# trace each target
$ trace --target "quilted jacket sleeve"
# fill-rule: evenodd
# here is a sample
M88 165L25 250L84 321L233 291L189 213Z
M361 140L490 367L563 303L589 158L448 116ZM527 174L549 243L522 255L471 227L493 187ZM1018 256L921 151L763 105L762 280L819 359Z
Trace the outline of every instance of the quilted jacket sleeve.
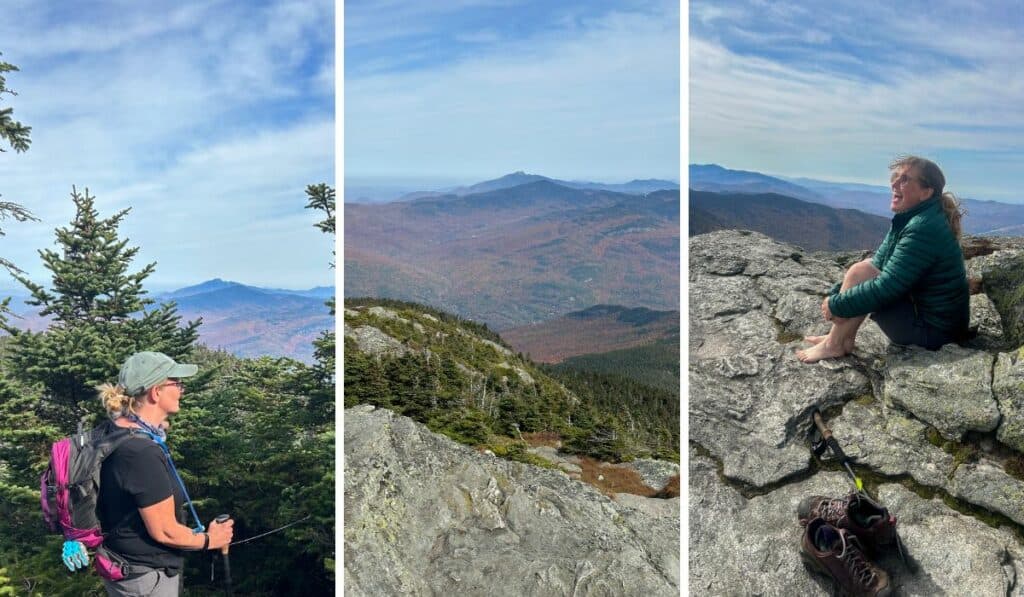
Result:
M927 226L910 222L899 237L890 257L884 265L879 276L850 288L843 292L832 296L829 301L829 308L834 315L846 318L864 315L878 310L896 301L902 296L909 294L911 289L927 272L936 259L935 251L930 248L930 235ZM886 242L893 242L887 237L877 256L885 248Z

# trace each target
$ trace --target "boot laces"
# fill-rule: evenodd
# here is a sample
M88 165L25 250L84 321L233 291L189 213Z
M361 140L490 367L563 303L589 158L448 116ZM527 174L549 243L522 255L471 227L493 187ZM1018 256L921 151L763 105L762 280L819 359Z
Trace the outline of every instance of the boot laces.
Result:
M837 557L842 561L855 579L864 587L871 587L876 575L875 572L865 558L859 548L856 537L849 536L846 532L840 531L840 537L842 544L842 551Z
M819 517L823 518L831 524L841 519L846 515L848 506L846 498L832 498L819 504L818 513Z

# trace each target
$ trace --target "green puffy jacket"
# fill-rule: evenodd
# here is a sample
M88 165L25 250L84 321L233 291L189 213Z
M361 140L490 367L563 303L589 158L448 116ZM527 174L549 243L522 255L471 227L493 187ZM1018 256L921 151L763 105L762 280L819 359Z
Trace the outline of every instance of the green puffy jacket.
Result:
M847 318L875 312L909 295L917 312L928 325L955 335L963 333L967 328L969 321L969 293L962 250L948 223L938 198L931 198L909 210L893 217L890 229L871 261L882 272L879 276L852 287L841 293L835 288L829 300L829 308L834 315Z

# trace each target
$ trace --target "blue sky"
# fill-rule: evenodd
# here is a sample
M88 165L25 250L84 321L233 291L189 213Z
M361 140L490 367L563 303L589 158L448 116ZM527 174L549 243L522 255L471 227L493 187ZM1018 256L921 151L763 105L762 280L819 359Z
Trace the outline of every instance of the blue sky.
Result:
M558 178L621 182L636 178L679 178L679 6L677 0L657 1L438 0L427 2L375 0L345 2L345 177L350 180L372 177L480 181L519 170Z
M69 224L75 212L70 197L72 186L88 187L104 217L131 206L120 230L140 248L135 269L156 260L156 271L149 279L153 289L169 288L217 277L256 285L299 288L333 284L334 271L329 268L334 240L312 227L320 215L304 208L306 184L334 181L334 5L330 0L244 2L183 0L78 2L42 2L19 0L6 2L0 26L1 58L22 70L8 75L7 85L19 94L0 98L0 107L14 107L14 117L32 128L32 145L27 153L0 153L0 193L2 200L18 202L33 211L41 223L1 221L0 253L40 281L49 280L36 251L53 244L53 229ZM17 288L15 281L3 274L0 288Z
M946 173L947 189L966 197L1024 203L1024 73L1020 66L1024 50L1024 13L1017 2L890 2L841 0L817 7L805 2L729 1L691 1L690 6L689 163L717 163L734 169L885 185L888 179L887 163L897 154L913 153L934 159Z

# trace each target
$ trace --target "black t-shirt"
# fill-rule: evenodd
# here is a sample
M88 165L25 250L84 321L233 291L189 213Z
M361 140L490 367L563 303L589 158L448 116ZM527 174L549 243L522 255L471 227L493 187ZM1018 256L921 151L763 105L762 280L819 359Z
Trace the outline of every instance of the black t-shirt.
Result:
M158 543L148 533L138 509L153 505L173 495L176 519L184 524L183 508L184 496L180 486L174 478L162 448L147 435L139 434L122 443L102 464L100 489L97 510L104 536L104 546L122 556L131 564L166 569L168 573L177 574L183 568L184 551Z

